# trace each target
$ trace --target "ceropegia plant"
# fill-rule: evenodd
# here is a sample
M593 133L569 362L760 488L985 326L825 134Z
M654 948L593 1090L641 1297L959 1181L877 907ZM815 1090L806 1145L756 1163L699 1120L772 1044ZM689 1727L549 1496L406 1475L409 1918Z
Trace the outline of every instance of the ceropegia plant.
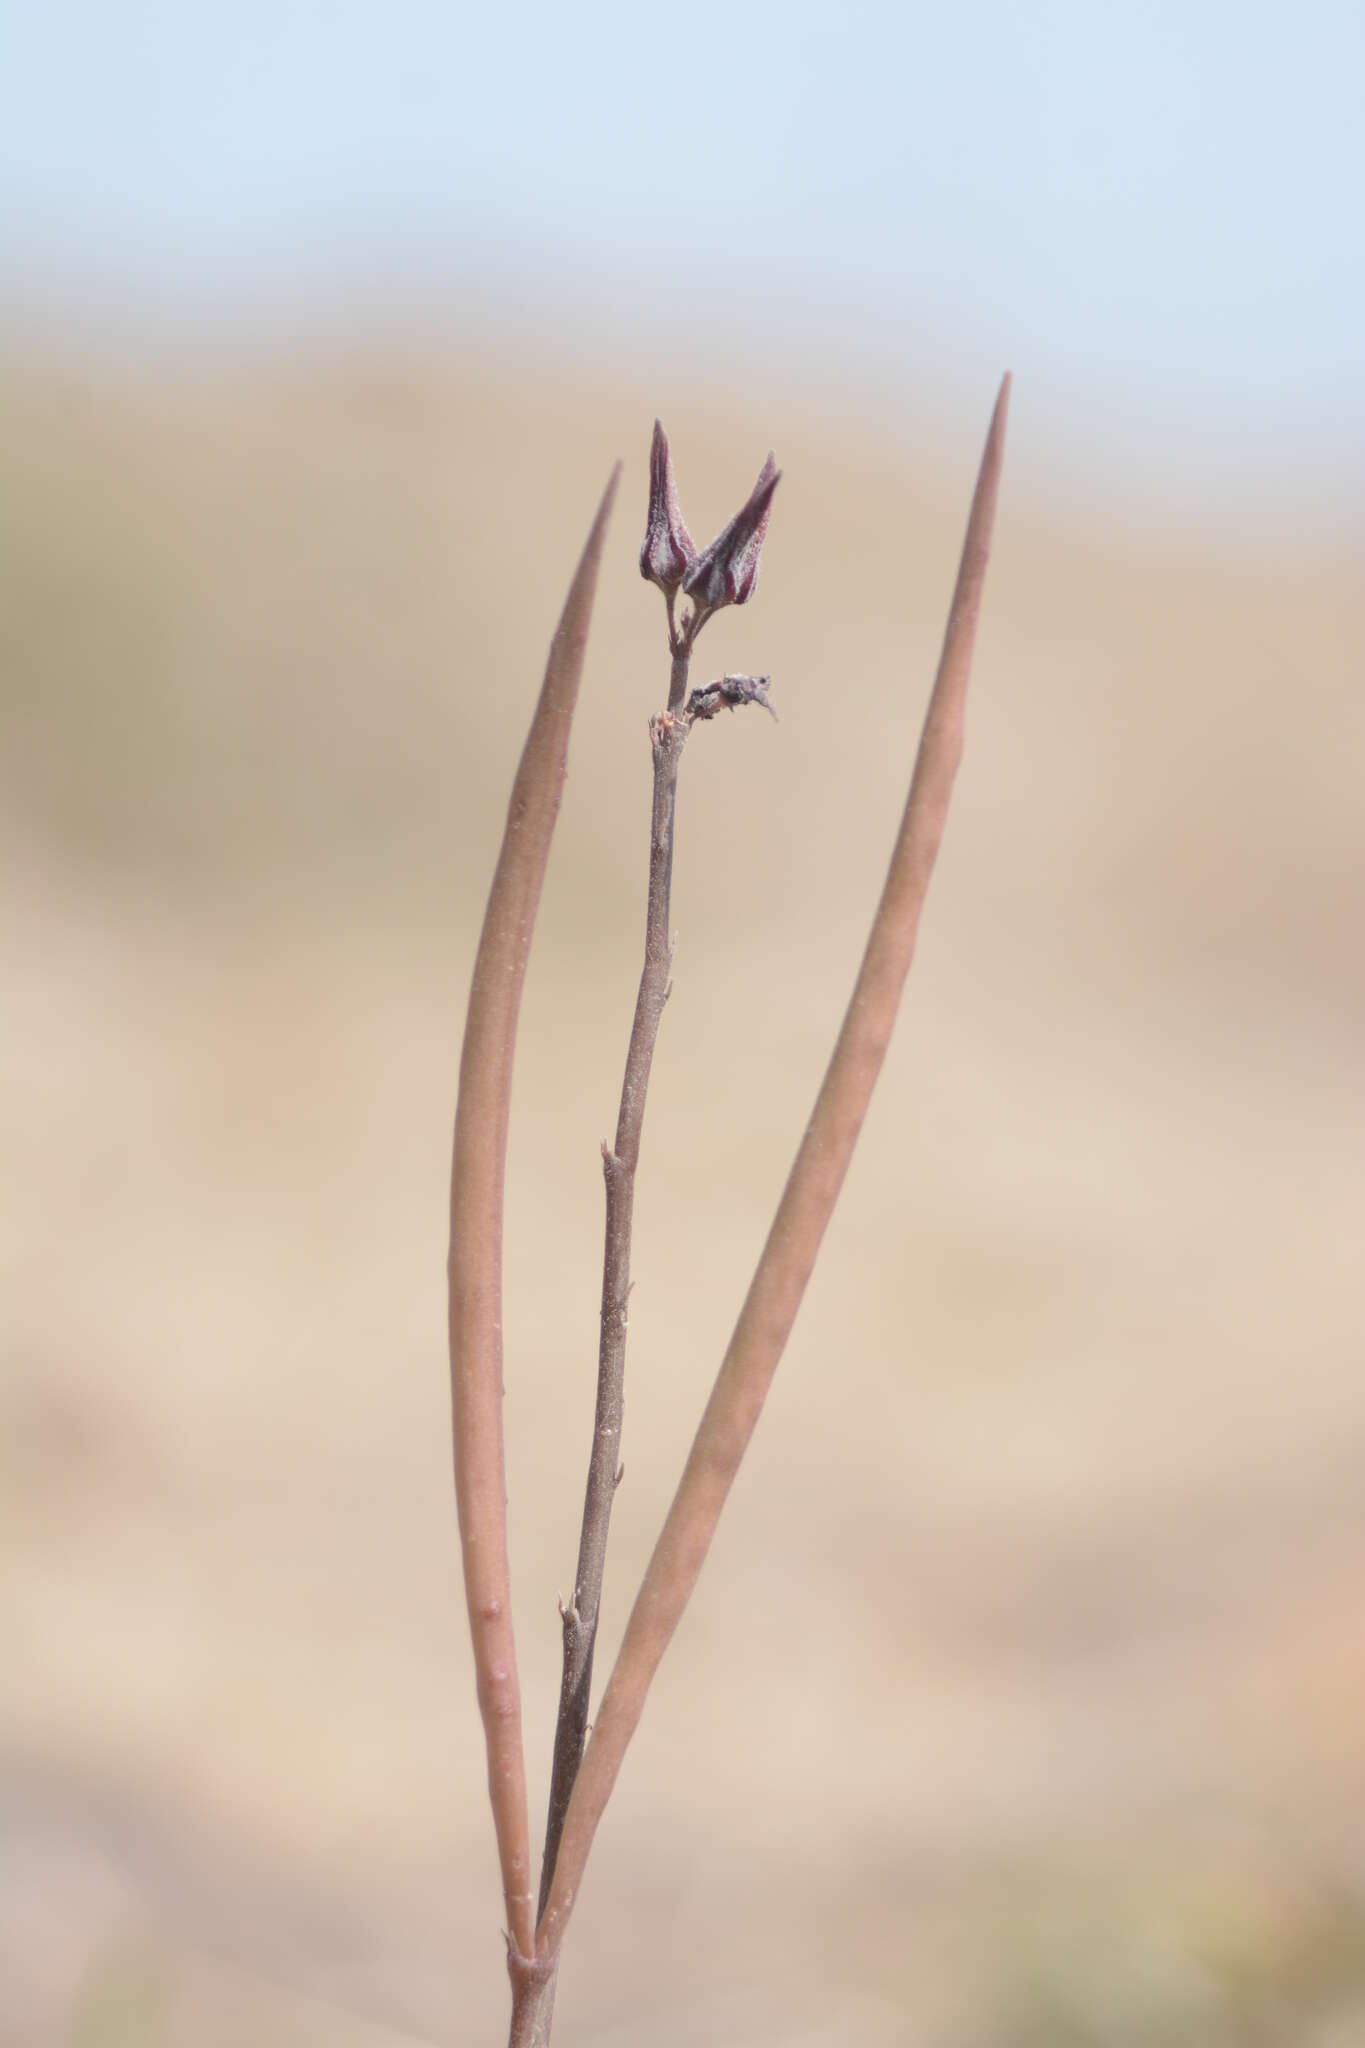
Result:
M543 2048L549 2040L561 1948L595 1833L658 1666L690 1596L793 1324L860 1130L890 1038L962 751L965 701L1002 463L1009 377L999 392L978 476L941 654L890 866L845 1019L757 1267L587 1737L590 1689L612 1503L619 1474L634 1191L650 1070L670 977L669 908L678 768L692 728L726 708L769 703L769 678L730 675L687 691L696 639L716 612L752 598L779 474L770 455L746 503L707 547L697 550L682 515L667 436L655 422L641 574L664 594L670 667L666 703L649 721L653 782L645 951L613 1143L603 1147L606 1217L598 1386L573 1598L562 1604L563 1671L539 1889L534 1887L508 1563L502 1422L501 1255L504 1174L515 1035L528 952L559 801L597 577L621 465L612 472L568 594L517 774L474 967L460 1072L452 1168L449 1309L456 1489L467 1601L503 1890L512 2003L509 2048Z

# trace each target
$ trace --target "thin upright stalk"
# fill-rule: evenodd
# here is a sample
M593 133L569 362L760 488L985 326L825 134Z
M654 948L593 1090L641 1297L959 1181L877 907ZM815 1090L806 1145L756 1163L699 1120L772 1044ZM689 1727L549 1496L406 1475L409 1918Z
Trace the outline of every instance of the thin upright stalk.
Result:
M466 1595L509 1940L522 1957L534 1955L534 1916L520 1696L510 1594L502 1404L502 1233L504 1180L516 1028L531 938L566 771L567 750L605 533L620 474L618 463L599 507L551 645L545 677L518 769L474 968L462 1055L453 1147L448 1272L455 1480Z
M543 1966L557 1955L597 1827L644 1706L650 1684L693 1590L797 1313L848 1166L891 1035L962 752L966 695L1001 470L1009 378L998 396L977 481L940 661L918 749L909 795L872 931L833 1055L671 1508L638 1594L569 1803L550 1891L537 1928L537 1960Z
M563 1666L540 1893L541 1909L548 1897L565 1816L584 1750L611 1510L619 1477L634 1201L649 1080L660 1021L667 1000L672 956L669 922L678 767L690 724L682 711L690 658L687 644L673 657L667 710L650 721L653 779L645 952L626 1061L614 1143L603 1148L606 1212L596 1408L573 1597L563 1608Z
M557 1955L544 1961L531 1961L509 1949L508 1961L512 1990L512 2004L508 2048L548 2048L552 2032L559 1959Z

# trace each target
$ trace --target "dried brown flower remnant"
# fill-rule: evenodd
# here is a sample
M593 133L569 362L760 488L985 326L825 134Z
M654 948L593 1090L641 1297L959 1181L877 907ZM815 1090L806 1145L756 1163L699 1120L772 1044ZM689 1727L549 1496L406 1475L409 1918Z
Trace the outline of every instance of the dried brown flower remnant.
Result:
M693 598L699 616L730 604L746 604L756 587L760 555L769 520L772 499L780 476L771 451L747 502L705 549L694 557L683 579L683 591Z
M706 721L715 717L722 708L732 711L744 704L759 703L776 721L777 715L769 699L771 677L728 674L719 680L693 691L686 701L685 710L687 717L694 721Z
M659 420L655 419L650 461L650 487L646 534L639 557L641 576L656 583L667 596L676 590L697 550L681 512L668 439Z

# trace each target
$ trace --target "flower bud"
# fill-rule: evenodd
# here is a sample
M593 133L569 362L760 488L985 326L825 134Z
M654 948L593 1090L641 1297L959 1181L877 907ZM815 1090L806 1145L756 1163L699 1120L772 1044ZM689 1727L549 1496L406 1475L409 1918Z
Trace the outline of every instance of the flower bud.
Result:
M772 499L780 474L770 453L747 502L710 544L692 559L683 579L683 591L694 599L699 615L729 604L745 604L756 588L760 554L768 524Z
M656 418L651 449L649 503L646 534L638 562L643 578L654 581L666 595L674 591L695 555L695 545L681 513L668 440L660 422Z

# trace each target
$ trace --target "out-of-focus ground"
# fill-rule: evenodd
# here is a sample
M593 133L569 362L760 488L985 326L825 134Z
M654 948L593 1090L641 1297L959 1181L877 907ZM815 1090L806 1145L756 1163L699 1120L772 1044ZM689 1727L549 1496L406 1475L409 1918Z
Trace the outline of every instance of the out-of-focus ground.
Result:
M493 2041L503 2021L499 1902L456 1557L444 1345L444 1204L462 1005L512 768L562 592L612 456L627 456L522 1024L510 1165L505 1332L514 1572L534 1804L545 1794L557 1651L556 1593L570 1582L589 1426L600 1246L599 1140L612 1125L640 947L648 801L645 719L667 682L659 602L635 572L654 394L519 361L303 346L248 365L95 373L12 356L0 376L0 1157L0 2037L12 2047ZM596 1849L567 1952L557 2032L568 2043L1346 2048L1365 2039L1365 727L1359 528L1338 544L1133 516L1095 491L1067 499L1036 455L1007 469L961 783L899 1031L827 1249L695 1602L662 1672ZM771 669L781 723L748 713L697 731L684 761L675 899L676 985L660 1040L639 1200L625 1454L607 1591L604 1662L672 1487L835 1031L902 800L980 447L933 422L898 439L759 389L725 407L698 385L668 417L694 531L729 516L772 441L785 468L757 601L707 628L694 676Z

